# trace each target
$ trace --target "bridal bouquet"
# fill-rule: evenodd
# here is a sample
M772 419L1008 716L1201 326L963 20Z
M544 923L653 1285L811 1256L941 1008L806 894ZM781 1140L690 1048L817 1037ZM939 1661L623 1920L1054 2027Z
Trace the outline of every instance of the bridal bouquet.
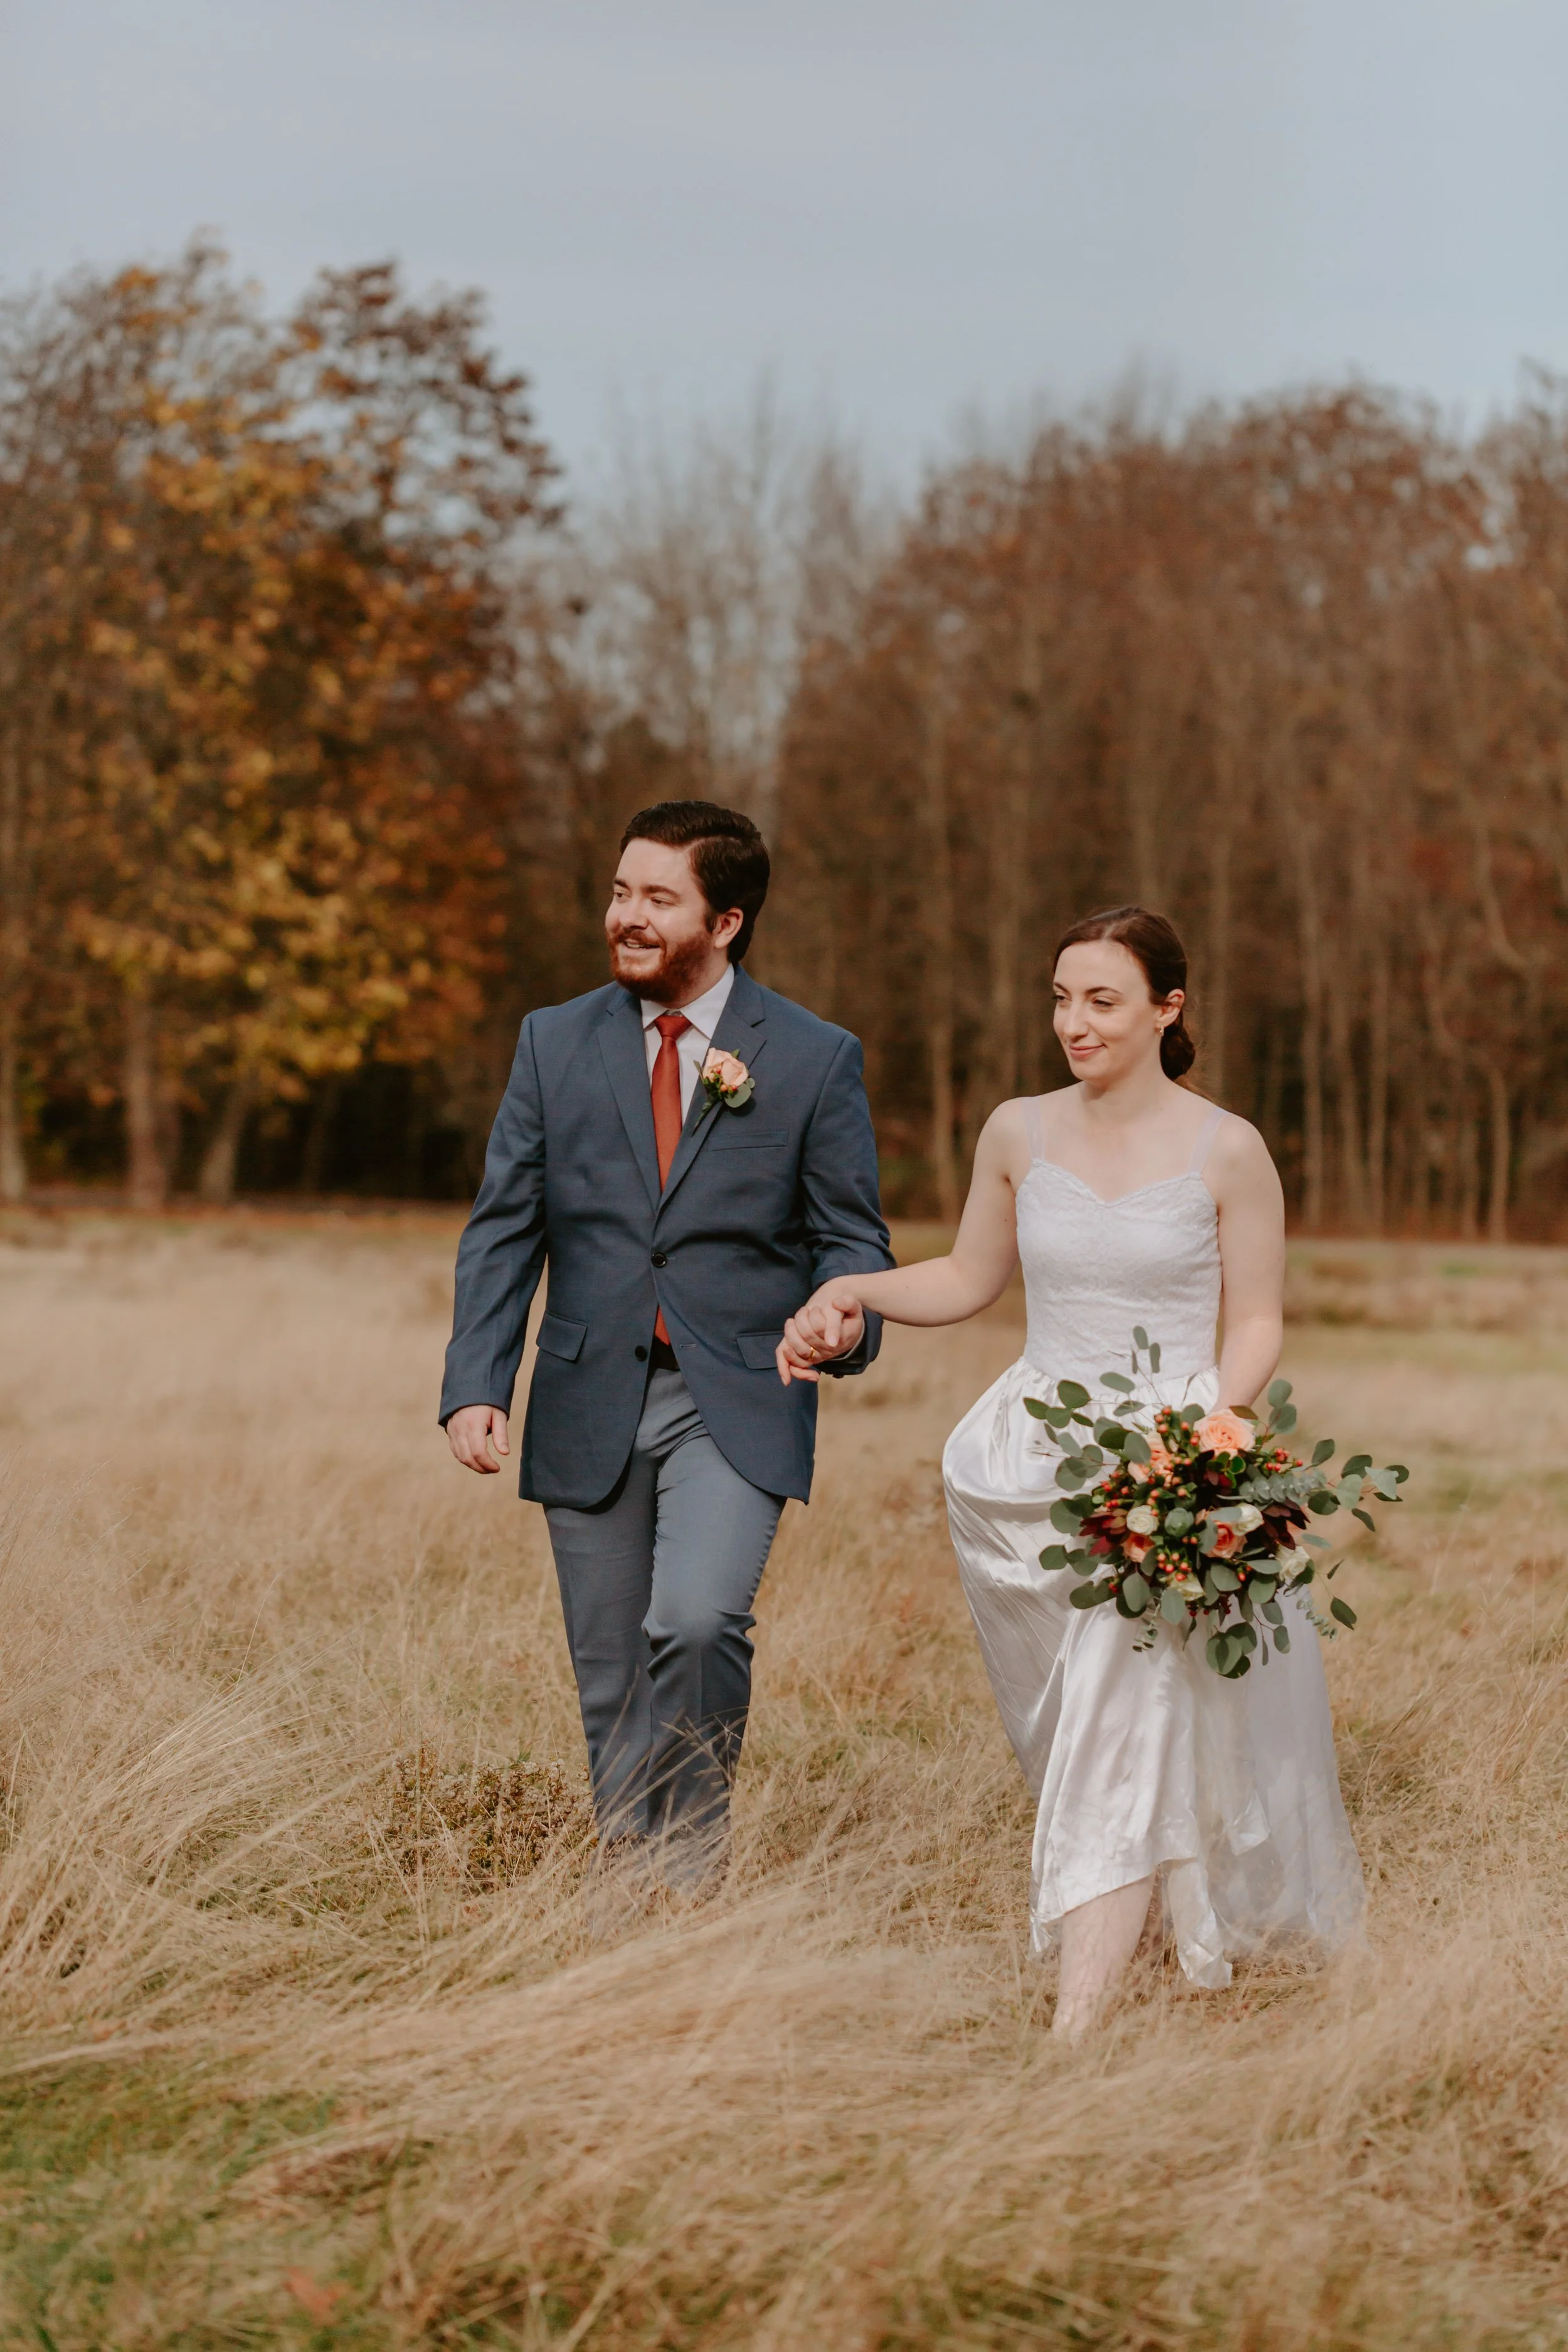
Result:
M1321 1440L1308 1463L1281 1443L1296 1425L1289 1382L1277 1380L1268 1391L1268 1414L1136 1403L1134 1378L1109 1371L1100 1387L1119 1402L1100 1412L1079 1382L1059 1381L1048 1399L1025 1398L1026 1411L1051 1427L1065 1453L1056 1476L1066 1491L1051 1508L1051 1524L1068 1538L1039 1555L1043 1569L1081 1567L1090 1573L1069 1595L1079 1609L1111 1601L1122 1617L1141 1622L1135 1647L1152 1648L1161 1621L1187 1639L1200 1623L1207 1629L1206 1661L1223 1677L1235 1680L1290 1643L1280 1600L1311 1586L1326 1540L1309 1532L1310 1518L1346 1510L1371 1529L1370 1499L1396 1502L1409 1472L1401 1465L1374 1469L1370 1454L1353 1454L1331 1475L1335 1441ZM1325 1619L1303 1598L1306 1614L1321 1634L1357 1622L1350 1604L1334 1595ZM1159 1370L1159 1349L1141 1328L1133 1333L1132 1370Z

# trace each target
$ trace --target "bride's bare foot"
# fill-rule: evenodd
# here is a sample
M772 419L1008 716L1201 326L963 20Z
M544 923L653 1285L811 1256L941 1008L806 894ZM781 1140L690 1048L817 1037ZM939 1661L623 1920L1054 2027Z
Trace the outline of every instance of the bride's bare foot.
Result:
M1137 1948L1150 1909L1154 1879L1151 1875L1106 1894L1065 1914L1061 1922L1061 1958L1058 2002L1051 2032L1073 2043L1093 2030Z

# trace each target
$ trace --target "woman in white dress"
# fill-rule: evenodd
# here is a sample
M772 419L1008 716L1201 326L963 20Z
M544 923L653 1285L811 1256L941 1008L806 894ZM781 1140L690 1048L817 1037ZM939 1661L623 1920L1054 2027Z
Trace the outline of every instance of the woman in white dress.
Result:
M1179 1084L1195 1052L1184 1021L1186 957L1170 924L1142 908L1121 908L1089 917L1068 932L1056 955L1055 1026L1076 1085L998 1108L979 1139L971 1189L951 1255L888 1273L833 1279L790 1322L778 1354L782 1378L805 1378L858 1336L862 1307L914 1326L960 1322L995 1301L1021 1258L1028 1306L1026 1350L952 1433L942 1461L952 1535L991 1684L1008 1735L1037 1801L1030 1906L1037 1949L1061 1945L1055 2031L1075 2038L1092 2024L1137 1948L1158 1874L1182 1969L1198 1985L1224 1985L1233 1958L1290 1946L1326 1953L1357 1934L1364 1904L1361 1871L1341 1801L1320 1643L1296 1601L1291 1647L1239 1682L1224 1681L1206 1663L1204 1644L1162 1626L1152 1652L1133 1648L1133 1627L1110 1609L1074 1611L1067 1598L1080 1571L1041 1570L1061 1451L1023 1401L1070 1378L1101 1399L1106 1370L1129 1371L1135 1327L1161 1345L1160 1373L1139 1375L1140 1392L1163 1403L1249 1407L1273 1374L1281 1345L1285 1226L1279 1179L1258 1132Z

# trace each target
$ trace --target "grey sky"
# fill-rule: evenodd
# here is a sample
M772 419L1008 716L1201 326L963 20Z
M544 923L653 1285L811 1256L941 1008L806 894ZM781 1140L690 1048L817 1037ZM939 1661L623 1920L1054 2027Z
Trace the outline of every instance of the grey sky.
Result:
M798 399L823 399L900 469L940 442L967 404L1005 412L1037 392L1073 402L1139 362L1189 397L1363 372L1481 412L1514 391L1521 357L1568 367L1568 8L1562 0L0 0L0 275L7 280L175 248L197 223L216 227L276 297L291 295L317 264L399 254L416 282L478 283L491 298L499 342L534 375L542 425L572 461L603 442L615 396L634 411L732 408L764 368Z

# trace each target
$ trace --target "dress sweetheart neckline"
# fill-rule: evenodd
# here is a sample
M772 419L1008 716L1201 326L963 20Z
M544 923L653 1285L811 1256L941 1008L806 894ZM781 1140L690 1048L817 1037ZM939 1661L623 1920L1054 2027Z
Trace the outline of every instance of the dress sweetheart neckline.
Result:
M1192 1180L1200 1183L1212 1202L1214 1196L1205 1182L1201 1171L1189 1169L1131 1190L1117 1196L1101 1196L1083 1179L1061 1164L1043 1158L1032 1160L1025 1182L1039 1170L1045 1169L1065 1177L1100 1206L1119 1206L1147 1194Z

